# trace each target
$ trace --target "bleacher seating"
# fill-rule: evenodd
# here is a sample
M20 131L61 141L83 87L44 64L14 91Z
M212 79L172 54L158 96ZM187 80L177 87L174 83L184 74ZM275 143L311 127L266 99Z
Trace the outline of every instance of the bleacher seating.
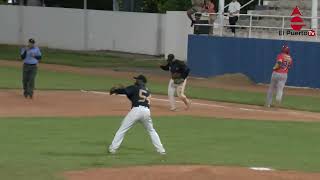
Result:
M255 10L248 11L248 14L275 15L286 16L290 16L294 8L298 6L303 16L307 17L311 17L312 0L265 0L263 5L267 8L258 8ZM252 37L259 38L277 39L281 38L279 35L279 29L266 29L252 28L252 34L251 32ZM253 18L252 25L254 26L277 27L282 27L283 22L282 18L274 18L266 17L264 18ZM286 36L285 39L298 40L314 40L314 37L300 36ZM248 28L242 28L238 30L237 37L248 37ZM238 25L244 25L249 26L249 18L247 17L241 16ZM311 19L304 19L305 26L302 28L307 29L311 29ZM290 21L291 17L287 17L289 18L285 18L284 25L285 28L291 28L291 24ZM226 29L225 31L227 36L231 33ZM320 2L318 5L320 10ZM318 35L320 32L318 29ZM320 11L319 13L320 17ZM320 21L319 24L320 26Z

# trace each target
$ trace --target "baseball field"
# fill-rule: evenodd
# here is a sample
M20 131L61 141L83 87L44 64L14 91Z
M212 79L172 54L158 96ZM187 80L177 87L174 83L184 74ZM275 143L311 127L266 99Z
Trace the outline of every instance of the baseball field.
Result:
M21 70L22 62L18 62L18 47L12 46L0 45L0 143L0 178L7 180L82 180L128 179L139 180L153 179L157 180L180 179L191 180L195 179L208 180L216 179L223 180L320 180L319 136L320 130L320 91L315 89L286 88L283 107L267 109L263 107L267 86L254 84L243 75L228 75L207 79L189 78L186 93L193 101L190 110L184 110L181 101L177 112L171 112L166 97L169 75L158 68L163 58L108 52L78 52L43 49L43 62L40 66L36 84L37 90L33 100L27 100L22 96L21 85ZM153 94L151 111L154 125L168 154L162 157L155 152L147 134L141 125L137 124L127 135L118 153L114 155L107 154L107 148L122 120L130 108L129 100L122 96L109 96L108 89L115 84L129 85L133 83L132 77L141 73L145 74L149 81L148 86Z

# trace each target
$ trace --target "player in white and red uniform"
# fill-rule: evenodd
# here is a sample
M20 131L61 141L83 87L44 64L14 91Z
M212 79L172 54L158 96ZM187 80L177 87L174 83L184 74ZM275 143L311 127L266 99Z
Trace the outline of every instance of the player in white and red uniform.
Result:
M278 55L275 66L273 68L273 72L272 74L270 86L267 94L266 107L270 107L272 103L273 95L274 90L276 93L276 104L279 105L281 104L283 94L283 90L285 86L288 76L288 72L291 67L293 63L292 57L290 55L290 51L288 46L284 45L282 48L282 52Z

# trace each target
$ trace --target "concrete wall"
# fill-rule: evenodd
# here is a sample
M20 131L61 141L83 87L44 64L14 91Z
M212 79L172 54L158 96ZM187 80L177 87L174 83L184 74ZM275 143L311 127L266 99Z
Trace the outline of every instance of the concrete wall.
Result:
M83 11L78 9L51 8L33 7L23 7L23 41L31 37L35 38L37 42L39 42L41 46L47 46L47 47L63 49L82 50L84 47L84 23L83 19L84 15Z
M21 32L20 25L20 21L19 17L20 17L19 13L18 8L10 8L6 6L0 6L0 43L9 44L18 44L20 36L20 30Z
M171 53L175 54L176 58L182 60L187 60L188 35L193 33L193 28L190 27L191 23L189 19L187 18L186 13L187 12L177 11L171 11L166 13L166 20L165 41L165 54L167 55Z
M155 55L165 54L165 40L166 14L137 13L123 12L101 11L74 9L59 8L37 7L4 6L0 5L0 43L13 44L24 44L28 38L33 37L39 42L40 46L45 46L53 48L77 50L108 50Z
M191 74L195 76L208 77L230 73L242 73L250 77L254 81L258 83L269 83L272 71L277 54L280 53L281 48L284 43L288 44L294 61L292 69L290 70L287 84L292 86L320 88L320 82L317 77L320 77L320 72L318 69L320 66L319 56L320 58L320 43L312 42L289 41L273 40L223 37L212 37L189 35L188 59L188 63L191 69Z
M128 12L117 12L95 11L91 10L88 15L89 39L89 49L97 50L104 49L119 51L131 52L135 52L145 54L150 54L155 55L164 54L164 43L163 39L164 33L164 29L163 29L165 22L165 15L161 14L132 13Z

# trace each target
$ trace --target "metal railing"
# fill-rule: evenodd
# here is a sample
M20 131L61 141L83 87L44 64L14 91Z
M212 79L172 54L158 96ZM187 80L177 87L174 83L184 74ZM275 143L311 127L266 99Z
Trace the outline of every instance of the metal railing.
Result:
M249 5L255 1L256 0L252 0L248 2L239 8L241 9Z
M241 9L249 5L255 1L256 0L252 0L248 2L239 8ZM230 3L228 4L224 7L225 10L228 6L229 8ZM261 4L261 0L259 0L258 4L260 5Z
M223 36L224 28L227 27L247 28L248 30L248 38L252 38L252 33L253 29L271 29L280 30L282 33L286 30L292 30L292 28L290 27L285 27L286 22L290 22L291 16L270 15L252 14L239 14L240 17L250 17L248 18L249 22L249 25L232 25L226 24L223 22L219 22L218 27L219 29L220 27L220 36ZM281 19L281 26L261 26L253 25L253 20L254 18L258 19L260 18L264 18L256 21L263 21L263 19L270 18L276 18ZM228 13L222 13L224 14L218 13L205 13L201 14L205 17L209 17L211 15L215 15L219 16L223 15L225 19L227 16L228 18ZM305 29L303 28L299 31L307 31L312 30L316 31L315 40L318 40L318 33L319 27L314 28L316 29ZM315 17L317 18L311 17L307 17L301 16L302 19L310 20L315 19L320 20L320 17ZM214 27L214 24L194 24L197 26L210 26ZM283 33L284 34L279 34L281 39L284 40L285 38L285 34ZM216 29L218 28L214 28L212 29ZM288 19L288 21L285 20Z

